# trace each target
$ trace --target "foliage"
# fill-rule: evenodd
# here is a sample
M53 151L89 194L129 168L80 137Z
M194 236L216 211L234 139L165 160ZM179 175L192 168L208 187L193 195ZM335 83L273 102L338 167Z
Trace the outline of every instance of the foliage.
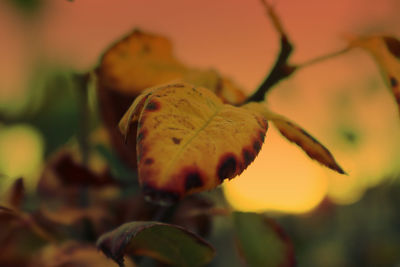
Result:
M312 159L341 174L345 173L328 149L299 125L270 110L264 101L265 94L279 82L289 77L298 69L360 47L371 53L381 67L383 75L398 104L400 72L399 53L400 42L392 37L353 37L345 50L295 66L289 62L293 47L272 7L263 2L280 37L281 50L271 71L259 88L250 96L246 96L235 83L214 70L202 70L184 65L172 54L172 45L167 38L136 30L112 45L101 58L99 66L89 73L78 74L72 71L55 75L57 83L50 84L41 105L24 115L24 119L2 116L2 122L9 124L24 121L35 125L45 133L46 140L55 135L46 152L46 163L39 179L36 195L26 192L23 179L17 179L1 198L0 213L0 243L4 249L0 253L0 266L126 266L147 265L150 257L152 265L193 266L213 265L214 247L206 240L212 233L214 218L218 216L233 227L229 229L236 242L229 252L246 266L296 266L295 251L289 237L273 219L260 214L233 212L219 194L218 186L226 179L232 179L244 171L254 160L262 147L269 125L274 125L287 140L296 144ZM89 99L93 89L97 93L98 110L90 107ZM64 86L61 94L53 89L60 82ZM93 119L99 115L102 120Z

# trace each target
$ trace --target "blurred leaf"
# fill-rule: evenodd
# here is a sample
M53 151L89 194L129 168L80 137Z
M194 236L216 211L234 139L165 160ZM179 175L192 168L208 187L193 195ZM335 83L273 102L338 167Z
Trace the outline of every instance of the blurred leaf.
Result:
M39 12L44 4L44 0L7 0L9 3L13 5L20 11L25 15L34 15Z
M282 135L291 142L297 144L302 150L306 152L309 157L317 161L331 169L341 174L346 174L336 161L330 151L325 147L317 140L307 132L299 126L284 117L269 110L264 104L260 103L250 103L244 106L244 107L249 109L258 111L263 114L265 118L273 122L273 123Z
M280 227L273 221L259 214L250 213L234 212L233 216L235 231L237 237L239 249L248 267L288 267L295 266L294 254L292 245L289 239Z
M214 250L211 245L201 238L193 233L181 227L157 222L131 222L123 225L112 231L101 236L96 245L109 257L115 260L120 266L124 266L124 254L149 256L161 262L175 266L186 266L188 267L203 266L211 261L214 256Z
M54 241L51 235L49 235L47 231L37 224L33 217L29 214L21 212L0 205L0 245L2 248L0 251L0 266L27 266L31 258L45 243L45 242Z
M15 181L9 190L9 192L7 194L7 202L10 206L11 207L17 210L19 210L21 207L25 197L25 190L23 180L24 179L20 178L16 180Z
M46 267L68 267L66 266L75 267L91 267L96 266L100 267L111 266L116 266L118 265L109 259L94 246L72 242L68 242L61 245L50 245L46 247L42 250L34 257L32 262L30 263L29 267L35 267L39 266ZM132 261L128 261L127 267L132 267L136 266Z
M223 103L217 96L210 91L201 87L197 88L185 83L178 83L153 88L145 92L137 98L121 121L120 128L125 136L130 136L129 129L134 120L138 120L137 151L139 180L141 184L145 195L151 200L160 204L168 205L180 199L186 195L214 188L227 178L231 179L242 172L254 159L260 150L264 140L268 125L266 120L256 112Z
M365 37L352 37L350 41L350 46L363 48L371 54L379 66L385 82L391 91L394 98L398 106L399 111L400 113L400 41L392 36L367 36Z
M82 185L99 187L104 186L111 185L115 185L116 183L107 171L98 175L88 168L74 160L71 154L67 153L59 153L59 155L52 163L52 167L55 174L60 180L64 185Z
M143 32L135 29L134 31L122 39L118 41L107 50L101 59L101 63L97 70L100 86L114 90L127 95L135 96L140 94L144 89L175 80L181 80L199 86L205 87L213 91L225 101L235 104L241 103L245 97L241 90L236 86L228 78L222 78L215 70L201 70L187 67L174 57L172 50L172 43L165 37ZM227 98L223 98L226 94Z

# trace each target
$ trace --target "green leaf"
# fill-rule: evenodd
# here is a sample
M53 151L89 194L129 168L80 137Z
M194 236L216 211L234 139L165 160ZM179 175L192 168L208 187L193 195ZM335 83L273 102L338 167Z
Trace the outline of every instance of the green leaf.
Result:
M235 212L233 215L235 232L238 242L239 251L240 251L249 267L286 267L295 266L295 262L292 245L289 239L282 230L273 220L269 219L262 215L254 213L249 213Z
M162 205L169 205L187 195L215 188L226 179L231 179L240 174L255 158L262 146L268 126L267 120L258 112L226 104L207 88L195 87L186 83L172 83L147 90L135 100L131 107L122 119L120 125L120 129L125 136L129 136L132 123L138 120L136 137L139 180L145 194L148 199Z
M97 247L103 251L106 255L116 261L120 266L124 266L124 260L123 258L125 254L136 255L141 255L151 257L161 262L175 266L189 266L187 267L203 266L211 261L215 253L213 247L199 236L181 227L173 225L162 223L147 221L142 222L133 222L124 224L110 232L105 234L100 237L97 243Z

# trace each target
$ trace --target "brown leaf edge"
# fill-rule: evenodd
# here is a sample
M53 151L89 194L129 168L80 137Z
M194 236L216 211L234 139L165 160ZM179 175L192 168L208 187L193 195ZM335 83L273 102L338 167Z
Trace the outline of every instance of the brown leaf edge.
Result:
M266 103L256 103L252 102L244 106L245 108L257 111L264 115L265 118L273 123L279 132L289 141L296 144L298 146L312 159L317 161L328 168L337 172L341 174L347 174L337 162L331 152L314 137L298 125L292 122L288 119L269 110L265 104ZM304 141L310 142L312 144L317 148L323 152L320 153L316 152L312 150L308 149L307 145L305 145ZM290 135L285 128L290 128L297 133L293 136Z

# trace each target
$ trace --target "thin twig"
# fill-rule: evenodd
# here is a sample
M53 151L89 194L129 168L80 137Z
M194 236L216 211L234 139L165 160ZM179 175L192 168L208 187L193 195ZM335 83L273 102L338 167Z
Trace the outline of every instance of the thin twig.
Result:
M295 66L297 70L298 69L310 66L330 59L344 54L351 50L351 47L347 47L345 48L331 53L321 56L317 57L307 61L300 64L296 64Z
M281 47L279 55L272 69L266 78L260 86L253 95L252 95L245 101L246 103L254 101L255 102L259 102L263 101L266 93L276 84L283 79L287 78L294 72L296 68L288 64L288 60L293 50L293 46L289 40L284 30L281 22L275 12L272 6L264 0L261 0L262 4L265 6L268 16L271 20L276 30L280 35L280 45Z
M89 117L88 94L88 87L90 75L87 73L83 74L73 74L73 83L77 92L77 98L79 113L79 121L78 142L82 158L82 162L83 166L88 167L89 161ZM89 206L88 186L82 185L80 189L80 203L82 208L85 208Z
M78 141L80 149L82 156L82 162L84 166L88 166L89 148L89 143L88 139L89 129L88 130L89 122L89 117L88 96L88 92L89 74L74 74L73 77L77 93L77 97L79 113L79 124Z
M260 102L264 101L265 95L271 88L282 80L287 78L295 72L296 70L316 64L343 54L351 50L351 47L347 47L341 50L319 57L310 60L300 64L289 64L288 62L290 57L293 50L293 46L289 40L284 30L281 22L275 11L271 5L264 0L260 0L266 9L268 16L272 22L275 29L280 35L280 46L281 46L279 55L273 67L266 78L253 95L250 96L244 103L253 102Z

